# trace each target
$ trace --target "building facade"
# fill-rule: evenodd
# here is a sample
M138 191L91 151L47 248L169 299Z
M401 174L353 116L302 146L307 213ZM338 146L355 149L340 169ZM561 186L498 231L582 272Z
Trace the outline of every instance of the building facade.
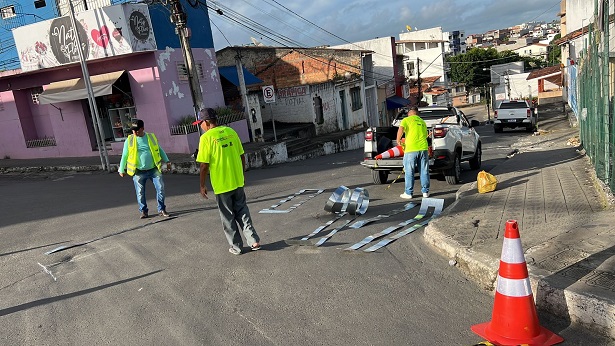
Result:
M449 82L445 69L447 64L445 58L448 41L443 40L443 33L441 27L432 28L404 33L401 33L397 42L397 54L402 57L404 76L411 81L417 81L418 78L437 77L434 86L441 86L448 90ZM444 100L445 105L452 101L447 93L444 95L439 95L439 100ZM410 97L410 89L412 85L408 85L407 92L403 97ZM422 101L427 102L423 98Z
M162 5L151 6L127 3L87 10L76 14L77 26L89 72L95 100L94 108L90 108L80 63L74 31L67 17L59 17L14 29L14 36L22 69L0 72L0 157L25 158L97 156L101 149L98 143L102 140L109 155L121 155L124 140L129 133L128 124L133 117L144 119L146 131L155 133L167 153L191 153L198 145L198 132L194 127L182 126L194 118L194 108L182 52L172 24L169 20L169 11ZM225 106L207 13L196 9L187 9L189 27L193 21L196 28L202 29L199 39L195 39L192 53L197 66L204 104L208 107ZM249 138L244 120L236 125L245 143Z
M219 66L235 66L239 56L242 66L264 83L248 88L249 108L255 109L256 117L260 117L262 122L278 122L290 124L314 124L315 135L331 133L338 131L366 126L368 119L376 117L375 83L372 70L371 53L367 51L323 48L288 48L260 46L249 46L245 47L228 47L218 51L216 55ZM262 90L262 86L271 86L275 92L275 102L266 102ZM367 88L374 91L366 95Z
M377 88L376 96L377 102L377 117L368 117L368 126L389 126L389 121L395 114L397 103L387 102L399 97L403 97L403 87L405 83L405 79L397 62L395 37L385 37L329 47L333 49L344 49L372 51L373 76L375 84L371 85L366 85L366 97L374 97L372 88ZM373 110L369 114L376 114Z

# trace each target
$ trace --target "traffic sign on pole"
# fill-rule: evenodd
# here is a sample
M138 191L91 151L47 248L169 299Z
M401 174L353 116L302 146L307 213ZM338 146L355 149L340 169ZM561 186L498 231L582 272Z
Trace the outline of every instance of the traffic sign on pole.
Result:
M269 85L270 86L264 86L262 87L263 95L265 103L275 103L275 91L273 86Z

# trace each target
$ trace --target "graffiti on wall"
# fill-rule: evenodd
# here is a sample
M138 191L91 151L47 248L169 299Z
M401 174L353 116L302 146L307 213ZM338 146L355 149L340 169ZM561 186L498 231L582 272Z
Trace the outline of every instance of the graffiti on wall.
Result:
M76 23L75 28L69 16L57 18L20 27L13 30L13 34L23 72L62 65L79 61L79 39L84 58L90 60L142 51L156 50L156 43L147 5L141 4L125 4L113 6L82 12L76 14Z
M308 94L308 87L306 86L298 86L296 87L282 88L277 91L279 99L280 98L289 98L293 97L304 96Z

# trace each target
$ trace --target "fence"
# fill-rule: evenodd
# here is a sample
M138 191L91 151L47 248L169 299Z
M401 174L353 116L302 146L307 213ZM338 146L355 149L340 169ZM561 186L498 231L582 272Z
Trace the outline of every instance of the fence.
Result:
M198 132L198 125L176 125L170 127L170 131L171 135L186 135L190 133ZM226 125L233 122L239 121L245 118L243 113L229 113L218 116L218 125Z
M197 132L198 132L198 128L197 125L178 125L174 126L171 126L170 129L171 135L186 135L190 133Z
M615 192L615 178L613 170L613 166L615 131L613 119L613 95L614 89L610 80L609 73L610 59L609 55L610 49L609 43L610 39L609 0L595 0L593 21L589 25L588 33L579 62L578 75L578 104L580 131L581 140L598 176L611 190Z
M56 141L54 137L51 137L47 138L37 139L31 140L27 140L26 143L26 147L28 148L45 147L52 146L56 146Z

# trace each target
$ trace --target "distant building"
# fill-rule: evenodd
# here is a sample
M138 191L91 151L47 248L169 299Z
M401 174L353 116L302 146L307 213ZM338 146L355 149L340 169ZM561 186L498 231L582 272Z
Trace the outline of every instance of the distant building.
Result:
M538 59L547 60L548 50L548 44L538 43L534 43L529 45L512 50L521 56L533 57Z
M369 119L377 119L376 94L371 51L362 50L336 49L324 48L299 48L256 46L235 47L225 47L215 53L219 66L234 66L239 55L244 68L264 82L249 90L249 107L254 110L256 122L277 122L312 125L315 135L325 134L365 126ZM260 86L273 86L276 94L275 101L270 103L265 102Z
M466 48L472 48L481 45L483 39L482 34L470 34L472 35L468 35L466 39Z
M443 40L443 33L441 27L427 29L405 33L401 33L397 45L397 54L401 56L404 64L404 75L406 79L416 81L420 75L421 78L434 77L439 77L435 86L441 86L448 90L448 78L445 72L446 60L445 60L447 41ZM448 92L445 96L438 97L442 100L448 99ZM404 97L412 96L408 90ZM447 104L450 100L443 103Z
M443 39L448 42L448 47L445 47L445 53L448 55L455 55L462 54L466 53L466 39L464 31L453 31L449 32L443 32Z
M389 121L395 114L396 109L406 101L398 99L403 97L403 87L405 80L401 72L401 65L397 61L396 46L394 37L384 37L374 39L327 47L333 49L343 49L371 51L372 62L373 66L373 78L375 83L372 85L366 85L366 97L369 98L372 93L371 88L377 88L377 118L373 116L376 112L369 112L368 126L389 126ZM366 103L372 103L369 99ZM393 101L400 101L400 103Z

